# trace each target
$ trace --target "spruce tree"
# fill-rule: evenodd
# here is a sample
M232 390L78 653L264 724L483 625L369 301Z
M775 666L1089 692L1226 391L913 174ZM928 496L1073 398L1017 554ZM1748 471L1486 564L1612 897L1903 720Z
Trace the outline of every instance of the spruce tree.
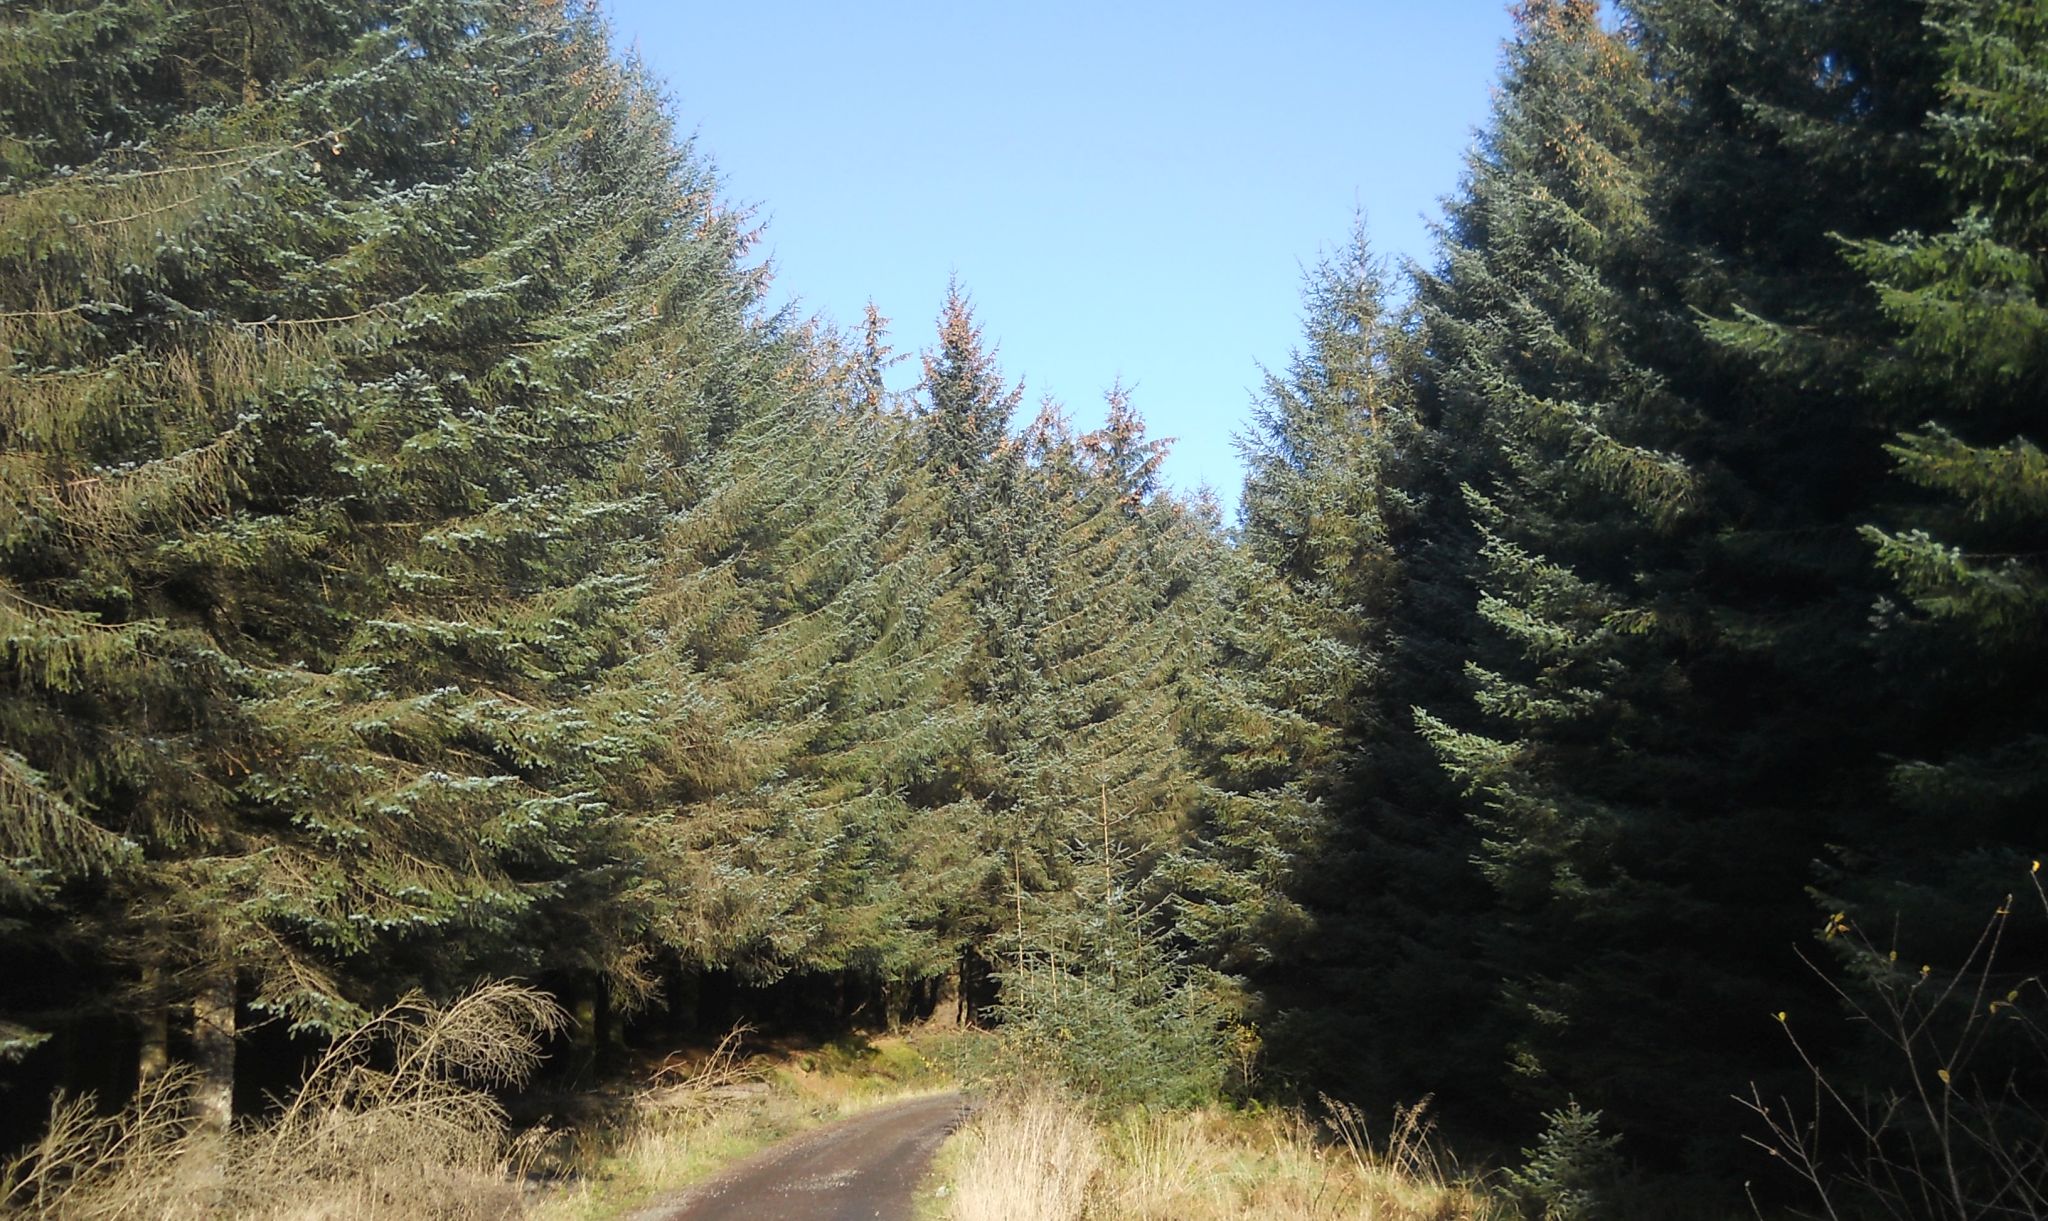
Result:
M1191 696L1214 667L1215 571L1223 555L1211 526L1158 488L1157 471L1166 443L1149 440L1126 391L1110 390L1104 427L1078 435L1050 403L1024 435L1021 493L1032 497L1043 517L1043 618L1018 636L1037 673L1015 706L1001 789L1012 833L1008 901L989 950L1002 985L1000 1013L1010 1034L1088 1087L1115 1097L1187 1098L1213 1092L1224 1078L1228 1030L1242 1028L1237 985L1217 974L1195 927L1200 918L1181 902L1187 860L1206 855L1195 820L1202 799L1190 756Z
M1428 415L1423 338L1414 319L1391 302L1392 288L1358 221L1346 246L1311 270L1304 283L1304 343L1283 375L1270 376L1245 451L1248 466L1241 543L1285 592L1262 592L1241 629L1268 635L1255 664L1268 701L1329 737L1288 782L1316 813L1296 839L1282 892L1306 914L1308 933L1252 975L1272 1013L1272 1067L1295 1082L1378 1104L1440 1092L1457 1106L1490 1093L1499 1056L1495 1023L1487 1019L1488 979L1468 948L1490 898L1467 864L1478 845L1412 711L1463 695L1457 672L1470 611L1460 606L1469 543L1440 425ZM1455 1037L1420 1049L1382 1032L1440 1021L1445 1013L1459 1013Z
M2006 1006L2038 977L2048 935L2029 890L2039 869L2044 707L2035 677L2044 667L2044 495L2040 401L2048 382L2044 285L2040 75L2048 60L2048 23L2030 6L1964 2L1931 5L1925 33L1944 69L1924 148L1941 186L1942 220L1878 237L1842 238L1838 249L1851 273L1868 277L1877 324L1829 327L1804 342L1825 352L1823 366L1867 395L1879 426L1899 429L1882 446L1890 476L1873 489L1861 533L1878 569L1864 634L1897 730L1888 750L1867 762L1882 796L1844 825L1815 891L1832 960L1824 964L1852 1009L1879 1016L1847 1026L1854 1039L1818 1070L1849 1100L1910 1094L1920 1083L1919 1057L1936 1048L1942 1060L1932 1112L1906 1107L1852 1154L1883 1151L1898 1167L1879 1177L1847 1172L1820 1185L1878 1208L1966 1216L2037 1197L2032 1162L2048 1068L2030 1026ZM1759 318L1727 326L1727 333L1751 348L1783 331Z
M987 541L979 534L990 528L1002 511L990 502L987 484L996 452L1008 433L1010 419L1022 398L1022 386L1005 387L992 350L986 347L965 291L955 282L949 285L940 316L936 346L923 356L923 419L926 425L925 460L946 489L949 503L948 528L958 537Z
M927 808L931 775L967 731L949 699L965 646L955 641L963 610L948 550L939 540L939 493L915 466L915 439L907 421L815 392L793 400L765 399L693 475L703 494L679 497L647 615L650 645L630 667L626 688L649 711L645 741L655 786L639 800L671 812L650 822L648 854L658 891L657 937L692 968L734 968L758 982L798 972L854 971L869 981L937 974L950 963L942 938L943 899L931 893L949 873L920 854L946 851Z
M1524 4L1498 112L1452 217L1439 273L1423 284L1434 388L1478 543L1471 575L1478 630L1464 665L1473 700L1432 705L1426 724L1485 837L1478 860L1500 907L1480 941L1514 1039L1511 1080L1550 1108L1576 1097L1605 1111L1638 1156L1719 1158L1733 1151L1717 1116L1727 1095L1772 1072L1770 1011L1819 1001L1790 944L1803 936L1812 864L1876 797L1870 761L1893 734L1861 639L1874 576L1854 543L1878 455L1875 413L1854 384L1822 384L1796 337L1872 318L1827 232L1889 232L1926 205L1911 158L1928 75L1911 6L1699 5L1629 5L1612 29L1591 3Z
M1626 999L1595 990L1634 988L1657 969L1678 970L1661 931L1631 941L1623 932L1659 899L1642 893L1616 853L1624 825L1657 832L1654 814L1632 820L1632 805L1657 806L1671 777L1654 770L1627 728L1675 686L1642 634L1615 630L1638 553L1689 506L1692 477L1650 430L1670 414L1669 390L1618 341L1643 325L1618 280L1642 262L1651 223L1642 203L1655 169L1640 150L1646 75L1633 51L1584 3L1522 5L1496 116L1451 215L1439 273L1422 284L1434 384L1475 542L1466 579L1476 621L1462 665L1475 718L1455 725L1461 703L1433 703L1421 717L1450 774L1468 788L1480 837L1476 861L1497 895L1495 918L1475 934L1485 971L1502 979L1498 1020L1511 1037L1511 1078L1551 1106L1596 1073L1617 1074L1625 1061L1616 1035L1624 1016L1647 1052L1654 1009L1681 1002L1660 986ZM1575 1057L1600 1054L1598 1070Z
M612 61L595 17L546 6L430 3L401 6L253 5L223 13L157 3L12 12L4 249L9 530L5 576L17 621L4 713L12 796L6 820L11 901L64 944L9 939L12 951L71 955L91 991L124 974L154 995L199 994L212 1020L243 998L316 1028L344 1020L378 986L458 987L468 973L594 962L617 948L621 815L601 797L611 734L579 706L627 640L656 507L619 472L642 402L608 392L603 375L666 333L717 317L734 343L753 288L735 266L741 242L637 73Z
M1844 884L1862 892L1874 883L1930 885L1947 912L1916 906L1905 922L1969 925L1989 897L2009 889L2038 851L2035 810L2048 783L2044 706L2034 676L2048 663L2041 624L2048 621L2048 465L2041 456L2041 403L2048 379L2048 179L2041 170L2044 103L2034 82L2048 59L2048 27L2028 5L1955 2L1934 7L1929 22L1943 42L1943 105L1934 117L1938 173L1950 191L1948 226L1856 241L1846 251L1854 268L1870 277L1895 336L1862 348L1870 390L1904 429L1884 447L1902 489L1863 532L1894 589L1879 596L1873 621L1881 658L1901 679L1913 719L1909 748L1890 773L1898 822L1850 847L1863 860ZM1906 892L1894 888L1884 906L1898 904Z

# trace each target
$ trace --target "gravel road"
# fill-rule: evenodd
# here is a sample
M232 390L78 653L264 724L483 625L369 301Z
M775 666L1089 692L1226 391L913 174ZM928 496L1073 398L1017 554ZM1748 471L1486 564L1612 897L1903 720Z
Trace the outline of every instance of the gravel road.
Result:
M785 1141L733 1167L700 1186L637 1215L632 1221L906 1221L913 1217L913 1194L941 1143L966 1115L969 1106L960 1094L948 1093L883 1107Z

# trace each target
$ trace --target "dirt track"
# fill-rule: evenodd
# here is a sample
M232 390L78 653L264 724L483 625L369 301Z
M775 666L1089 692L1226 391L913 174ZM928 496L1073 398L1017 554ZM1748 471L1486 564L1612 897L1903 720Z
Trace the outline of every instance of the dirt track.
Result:
M950 1093L880 1108L781 1143L732 1168L687 1193L637 1215L634 1221L857 1221L906 1221L913 1216L913 1192L941 1143L967 1113L964 1097Z

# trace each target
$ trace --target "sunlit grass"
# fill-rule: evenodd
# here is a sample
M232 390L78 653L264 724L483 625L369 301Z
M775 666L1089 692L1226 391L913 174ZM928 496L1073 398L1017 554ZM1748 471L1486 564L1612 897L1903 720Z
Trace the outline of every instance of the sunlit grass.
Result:
M1030 1088L993 1100L947 1147L924 1198L928 1215L962 1221L1222 1221L1244 1217L1287 1221L1495 1221L1516 1215L1510 1206L1443 1160L1421 1108L1400 1112L1381 1134L1370 1131L1356 1111L1333 1103L1322 1124L1291 1111L1242 1112L1215 1106L1184 1110L1132 1109L1102 1121L1073 1099L1045 1088Z
M106 1221L200 1221L213 1218L250 1218L265 1221L391 1221L423 1217L488 1220L517 1216L522 1207L521 1169L539 1141L509 1136L504 1112L487 1087L520 1082L538 1064L541 1045L566 1019L550 997L513 984L489 984L443 1006L409 997L339 1040L327 1051L282 1113L219 1134L194 1123L185 1102L188 1075L173 1072L149 1084L122 1110L101 1116L90 1099L56 1099L43 1137L0 1169L0 1215Z

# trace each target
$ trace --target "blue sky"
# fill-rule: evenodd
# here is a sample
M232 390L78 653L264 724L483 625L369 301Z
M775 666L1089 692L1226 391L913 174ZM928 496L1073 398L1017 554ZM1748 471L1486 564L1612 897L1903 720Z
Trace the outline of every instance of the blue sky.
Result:
M1084 426L1100 421L1102 392L1120 376L1155 434L1178 437L1166 473L1182 491L1207 483L1231 506L1241 477L1232 437L1244 427L1263 366L1282 368L1298 339L1300 270L1346 235L1354 208L1364 212L1377 249L1394 257L1427 257L1426 219L1456 186L1473 131L1485 119L1507 17L1503 0L1356 0L1352 3L875 3L679 4L669 0L605 0L619 46L634 48L666 84L680 127L719 168L729 201L758 206L778 301L852 325L870 297L889 318L899 352L926 347L950 276L959 276L1008 377L1026 382L1026 412L1050 393ZM895 370L899 387L916 380L915 358Z

